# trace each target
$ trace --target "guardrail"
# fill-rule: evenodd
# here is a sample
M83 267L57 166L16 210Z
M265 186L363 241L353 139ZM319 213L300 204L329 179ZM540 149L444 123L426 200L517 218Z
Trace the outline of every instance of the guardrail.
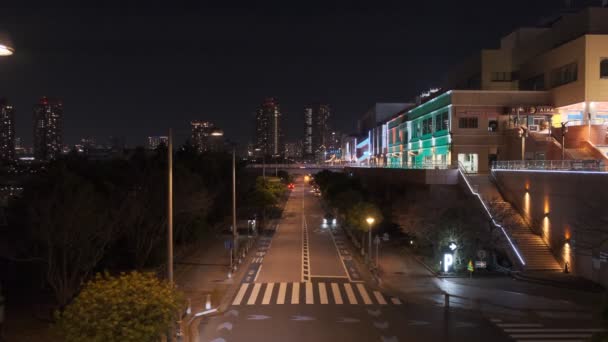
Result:
M557 171L587 172L591 171L596 172L608 172L608 167L600 160L517 160L513 161L495 161L492 166L492 170L534 170Z

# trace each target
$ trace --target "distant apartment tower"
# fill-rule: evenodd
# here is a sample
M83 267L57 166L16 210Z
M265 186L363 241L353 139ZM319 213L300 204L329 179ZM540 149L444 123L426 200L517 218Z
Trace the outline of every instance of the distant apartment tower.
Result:
M258 109L256 113L255 124L256 133L255 131L256 140L255 149L258 156L264 156L279 157L283 156L284 150L283 143L283 139L281 127L281 115L279 103L276 98L267 98Z
M14 107L8 104L7 99L0 99L0 163L10 163L15 161L15 130L14 111Z
M168 136L150 136L149 135L148 140L147 148L153 150L157 149L161 144L167 146L168 144Z
M34 157L38 160L46 161L50 160L57 159L62 152L63 114L63 106L62 101L50 99L46 97L42 97L37 105L34 106Z
M224 146L224 135L223 131L212 123L207 121L191 121L191 142L198 152L209 152L207 151L217 152L223 150Z
M320 152L323 153L328 148L331 131L330 133L329 119L331 114L330 106L326 104L316 104L305 107L305 125L304 148L304 153L308 159L309 158Z

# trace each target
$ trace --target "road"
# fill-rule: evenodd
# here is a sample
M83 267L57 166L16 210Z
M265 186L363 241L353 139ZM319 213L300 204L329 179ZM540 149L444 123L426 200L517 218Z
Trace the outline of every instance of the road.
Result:
M311 194L310 188L300 176L286 204L283 215L274 234L260 239L257 252L252 256L244 277L231 301L231 306L222 314L202 321L199 327L200 341L374 341L422 341L441 340L494 341L509 340L506 333L494 323L475 313L463 312L447 312L437 305L407 303L397 296L390 296L366 281L360 272L361 268L353 259L345 238L340 232L340 228L322 225L324 214L318 198Z

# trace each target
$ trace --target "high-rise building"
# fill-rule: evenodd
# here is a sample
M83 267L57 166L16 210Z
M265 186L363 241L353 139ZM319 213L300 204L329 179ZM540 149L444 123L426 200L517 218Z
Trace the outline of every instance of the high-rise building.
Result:
M15 132L14 111L14 107L8 104L7 99L0 99L0 163L12 163L15 159Z
M168 144L168 136L150 136L148 137L148 141L147 148L153 150L154 150L160 146L161 144L167 146Z
M213 123L206 121L191 121L191 140L194 147L200 152L207 152L209 151L216 152L224 150L224 134L223 130L217 127Z
M37 105L34 106L34 155L36 159L44 161L52 160L58 158L62 151L63 106L62 101L50 99L46 97L42 97Z
M316 104L305 107L305 125L304 148L304 153L308 159L320 153L324 154L326 149L328 148L331 131L330 132L329 120L331 112L329 105L323 104Z
M258 156L264 156L279 157L283 156L284 151L283 144L283 137L281 127L281 114L279 104L276 98L267 98L258 109L256 113L256 130L255 134L256 138L256 147L255 149Z
M302 144L299 140L298 142L293 142L285 143L285 153L284 151L285 158L293 160L300 160L302 157Z

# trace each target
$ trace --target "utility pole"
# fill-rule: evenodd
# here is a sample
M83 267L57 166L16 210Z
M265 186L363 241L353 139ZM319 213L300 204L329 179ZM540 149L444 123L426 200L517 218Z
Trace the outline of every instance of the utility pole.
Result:
M232 269L232 260L237 258L238 248L237 244L238 240L238 236L236 214L236 176L235 147L233 147L232 156L232 214L233 236L233 253L231 253L231 271Z
M173 152L172 130L170 127L169 131L167 151L168 163L168 195L167 220L168 224L167 239L167 253L168 280L172 286L174 281L173 276L173 156L172 152Z

